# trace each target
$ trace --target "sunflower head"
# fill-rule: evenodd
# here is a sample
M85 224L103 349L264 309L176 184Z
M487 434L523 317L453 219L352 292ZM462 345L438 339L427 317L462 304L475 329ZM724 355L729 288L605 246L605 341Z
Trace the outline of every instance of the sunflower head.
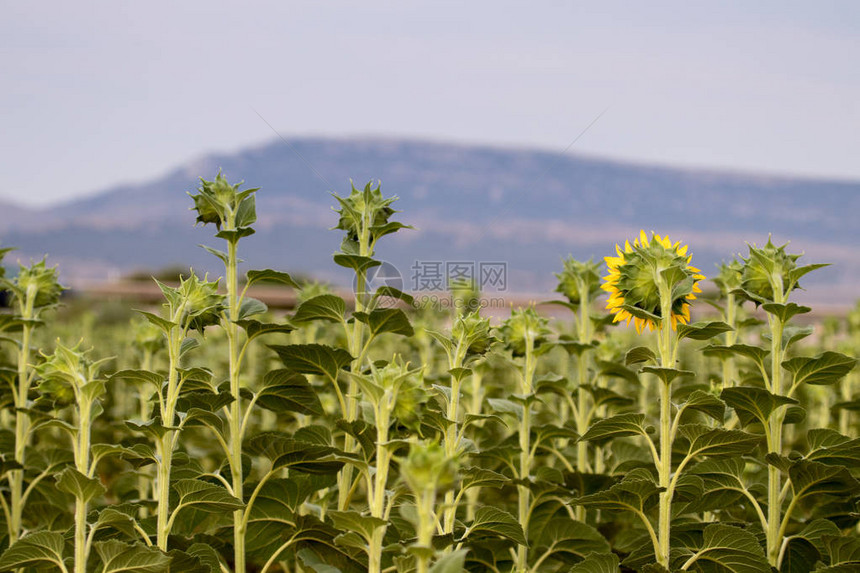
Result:
M605 258L609 273L604 279L602 288L610 294L606 307L614 316L615 323L624 320L629 324L633 320L638 333L647 325L650 329L658 328L662 323L661 293L671 298L670 324L674 330L678 323L686 324L690 317L689 309L690 301L696 298L695 293L701 292L697 283L705 278L697 268L690 266L691 255L687 255L687 246L678 242L672 243L668 238L652 233L650 237L643 230L633 243L625 242L624 249L616 244L616 256Z
M252 234L250 227L256 220L256 215L254 194L258 189L239 190L242 183L231 185L223 175L219 172L214 180L210 182L200 177L200 186L196 195L188 193L195 203L193 208L198 214L196 222L204 224L214 223L220 232L224 227L229 230L236 229L242 229L244 234ZM231 237L228 235L223 238Z

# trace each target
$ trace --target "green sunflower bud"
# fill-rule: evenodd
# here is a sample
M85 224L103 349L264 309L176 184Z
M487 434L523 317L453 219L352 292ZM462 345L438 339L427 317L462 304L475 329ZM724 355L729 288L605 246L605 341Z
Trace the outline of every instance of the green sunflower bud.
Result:
M455 321L452 328L452 339L454 343L467 348L467 355L478 355L486 353L494 339L490 333L490 324L489 319L484 319L479 316L477 312L473 312L467 315L458 317Z
M53 306L59 302L60 295L67 288L60 285L58 281L58 272L56 267L47 268L45 258L39 262L33 264L29 267L20 266L18 274L11 282L10 286L14 297L24 302L25 305L29 304L36 309Z
M798 288L797 282L792 283L791 274L798 267L796 262L800 255L786 253L785 248L787 244L777 247L772 242L769 237L767 244L762 248L758 248L754 245L749 245L749 257L744 259L744 264L742 274L742 288L757 302L784 302L790 291Z
M408 456L401 460L401 474L409 487L415 494L430 490L440 493L446 491L454 486L457 480L458 466L456 460L446 454L442 445L435 443L417 442L411 444Z
M743 265L740 260L734 259L729 264L721 263L718 267L718 275L713 280L719 289L722 297L724 298L731 292L742 287L742 281Z
M512 316L505 321L499 329L500 337L512 351L514 356L521 356L525 354L529 341L533 348L538 348L542 343L546 342L551 332L547 325L549 321L537 313L533 307L512 310Z
M197 222L203 224L214 223L220 232L222 228L230 230L246 229L256 221L255 199L253 194L259 189L238 190L242 183L231 186L219 171L214 181L207 181L201 177L201 184L196 195L189 193L190 197L194 200L194 209L198 213Z
M74 403L82 393L92 400L104 394L104 387L103 382L94 382L98 377L100 364L104 361L93 361L88 358L88 352L79 350L80 343L74 347L67 347L58 342L56 349L51 355L44 355L44 359L34 370L41 379L38 388L43 398L53 403L54 407L62 407Z
M220 316L226 307L225 297L217 292L219 281L210 282L206 280L208 275L201 280L193 273L186 279L182 279L179 286L175 288L168 286L156 281L168 301L165 305L172 320L176 322L183 328L196 329L202 333L206 326L217 325L220 321Z
M583 299L583 294L589 300L593 299L600 290L600 265L590 260L583 262L577 261L571 256L563 261L563 271L555 274L559 281L556 291L566 297L571 304L579 305Z
M147 321L140 319L134 319L131 324L132 332L134 339L135 347L139 348L145 351L154 353L165 347L165 340L162 331L155 325Z
M344 198L334 194L342 209L335 210L340 216L338 223L334 228L346 231L345 243L359 244L362 238L366 238L372 256L375 243L380 237L408 227L400 223L388 220L396 211L390 205L399 198L395 196L384 198L381 192L381 183L374 189L370 182L361 191L352 184L350 196ZM343 247L344 253L350 249Z
M458 278L449 279L449 289L451 294L453 306L458 317L466 313L472 313L480 310L481 304L481 293L474 279Z

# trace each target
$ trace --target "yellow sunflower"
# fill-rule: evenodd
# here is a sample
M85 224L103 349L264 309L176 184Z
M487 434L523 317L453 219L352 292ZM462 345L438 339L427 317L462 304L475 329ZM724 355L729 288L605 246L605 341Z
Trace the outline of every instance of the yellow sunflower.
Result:
M645 326L654 331L661 323L660 281L664 281L665 291L672 294L670 324L675 331L678 323L687 324L690 319L689 304L701 290L697 283L705 279L700 270L690 265L691 255L687 255L688 247L679 241L672 243L668 238L652 233L650 238L643 229L632 244L626 240L623 250L616 244L616 256L604 257L609 271L601 288L610 294L606 307L614 317L614 322L626 321L628 325L633 320L637 331L641 333Z

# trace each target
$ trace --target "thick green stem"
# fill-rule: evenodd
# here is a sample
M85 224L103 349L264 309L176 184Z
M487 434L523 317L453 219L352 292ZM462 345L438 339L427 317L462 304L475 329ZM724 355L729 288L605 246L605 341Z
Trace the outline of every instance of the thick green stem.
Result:
M87 510L87 503L78 497L75 502L75 525L74 550L75 554L74 573L86 573L87 549L87 524L86 520Z
M432 549L432 541L433 533L435 528L434 523L433 507L435 503L436 491L432 488L427 488L418 496L417 503L418 523L417 540L417 546L421 548ZM427 573L429 568L429 556L423 551L416 555L417 573Z
M360 321L354 319L352 331L348 337L350 354L355 358L351 365L351 371L356 374L360 374L363 357L361 356L364 343L364 324ZM347 464L342 469L338 477L338 509L344 511L348 509L352 479L352 466ZM358 387L356 382L350 377L346 399L346 410L345 415L348 422L354 421L357 417L358 403L357 399ZM356 289L354 303L354 312L364 312L365 306L366 270L356 270ZM369 221L365 221L359 239L359 255L363 257L370 256L369 237ZM354 449L355 442L352 436L347 433L344 436L344 451L348 453Z
M242 465L242 443L243 439L242 422L244 418L241 398L238 327L235 322L239 316L238 273L237 242L230 240L228 244L228 254L226 268L226 282L228 305L228 319L225 324L229 350L229 375L231 392L235 400L231 404L231 414L229 418L230 432L230 453L231 483L234 496L240 500L244 500ZM245 526L243 510L236 510L233 515L234 527L234 573L245 573Z
M527 331L525 338L526 342L524 370L522 374L521 386L519 392L524 398L522 418L519 429L520 462L519 471L519 478L523 481L529 481L531 466L530 430L531 426L531 408L528 400L533 391L533 381L535 370L534 341ZM519 485L518 514L518 520L523 529L526 540L529 536L528 529L530 498L530 488L526 485ZM517 549L516 570L520 572L527 571L528 555L528 547L520 544Z
M389 389L385 391L376 412L377 435L376 450L376 470L372 487L372 496L370 502L370 512L373 517L385 519L385 494L390 464L390 454L387 444L391 410L394 405L394 397ZM374 529L369 549L369 573L381 573L381 568L383 539L387 530L387 525L382 525Z
M157 464L157 545L162 551L167 551L167 541L169 533L169 505L170 481L175 430L167 430L158 440L156 444L156 451L159 460ZM179 356L183 333L180 327L174 327L168 334L168 378L166 395L160 402L161 424L166 427L174 427L176 393L179 382L178 376ZM178 321L184 312L184 308L180 308L173 317L174 321Z
M30 420L28 416L22 409L26 408L31 378L29 365L31 337L33 328L28 321L35 319L34 304L36 293L34 287L29 287L24 299L19 305L21 317L25 321L22 326L21 343L17 357L18 385L15 401L16 410L15 419L15 461L23 466L25 462L25 453L27 445L30 425ZM24 477L23 470L14 470L9 473L10 497L9 541L10 545L18 539L21 533L23 509L23 487Z
M670 543L670 533L672 493L669 489L671 474L672 437L671 430L672 419L671 410L671 385L659 379L660 393L660 464L658 468L659 486L665 489L660 493L659 500L658 531L659 551L656 557L659 564L668 569L669 565ZM660 340L659 347L662 368L674 368L674 352L673 348L674 336L671 321L671 311L672 303L670 290L664 279L660 276L661 322L658 332Z
M768 558L771 565L777 566L782 539L779 530L781 518L781 504L780 500L781 484L781 474L778 468L768 464L768 521L767 538ZM775 317L771 317L772 355L771 378L771 391L777 395L782 395L782 338L784 326L780 320ZM779 409L772 412L768 421L771 435L771 452L780 455L782 451L782 425L784 417L784 409Z

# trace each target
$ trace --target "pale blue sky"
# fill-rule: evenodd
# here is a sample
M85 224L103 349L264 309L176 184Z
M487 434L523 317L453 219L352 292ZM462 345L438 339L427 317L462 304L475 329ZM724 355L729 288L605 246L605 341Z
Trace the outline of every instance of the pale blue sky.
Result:
M507 1L475 2L320 1L285 2L27 2L0 0L0 152L3 180L0 198L26 204L45 204L124 182L146 180L208 152L238 150L276 137L254 109L285 135L390 135L561 150L604 109L609 109L570 152L673 165L718 167L860 180L860 1L615 2Z

